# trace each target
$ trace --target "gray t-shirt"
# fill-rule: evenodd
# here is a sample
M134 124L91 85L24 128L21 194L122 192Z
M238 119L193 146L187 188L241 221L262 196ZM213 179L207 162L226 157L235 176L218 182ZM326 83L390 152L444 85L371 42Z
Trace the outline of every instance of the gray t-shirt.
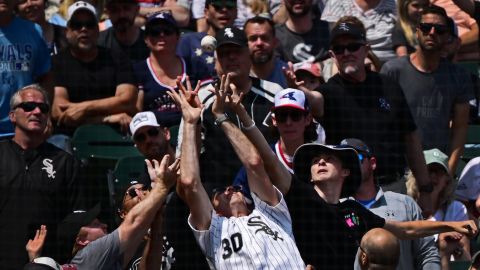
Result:
M77 265L77 270L90 270L94 269L99 270L122 270L123 255L120 249L120 242L118 229L111 233L88 244L86 247L79 251L71 261L71 264Z
M439 254L433 236L423 238L419 238L414 240L400 240L400 259L396 270L411 270L415 269L420 270L441 270ZM401 221L399 222L408 221L423 220L420 207L417 204L411 197L402 194L391 192L385 192L380 188L373 203L370 207L369 210L379 216L388 220ZM355 266L355 270L359 270L360 267L357 260Z
M452 111L455 105L459 103L466 103L473 98L473 86L470 78L467 72L462 68L445 60L441 60L439 67L434 72L428 73L422 72L416 69L410 61L409 55L385 63L380 72L391 77L400 84L405 96L413 117L417 125L421 136L423 149L428 149L437 148L446 154L450 153L450 133L449 122L452 117Z

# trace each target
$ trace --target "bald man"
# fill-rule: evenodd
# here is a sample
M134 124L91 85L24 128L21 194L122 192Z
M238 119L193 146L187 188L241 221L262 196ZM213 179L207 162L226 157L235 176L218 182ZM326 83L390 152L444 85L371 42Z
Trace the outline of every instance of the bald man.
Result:
M399 241L393 234L386 230L381 228L374 228L366 233L361 240L359 256L359 262L362 270L395 270L398 264L400 251Z

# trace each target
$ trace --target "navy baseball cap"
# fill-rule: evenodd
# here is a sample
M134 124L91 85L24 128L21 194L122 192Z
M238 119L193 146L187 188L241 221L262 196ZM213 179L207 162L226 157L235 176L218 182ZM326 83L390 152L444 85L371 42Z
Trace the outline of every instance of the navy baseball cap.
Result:
M154 23L157 22L164 22L178 29L178 26L176 21L170 11L160 11L154 13L149 16L148 16L145 27L146 27L146 29Z
M227 27L223 29L222 29L217 32L215 37L217 41L217 49L222 46L224 45L231 44L236 45L242 47L248 47L248 43L247 38L244 31L236 27Z
M358 26L354 24L346 22L342 22L337 25L331 30L330 37L330 44L332 44L336 38L337 38L341 36L350 36L357 40L362 41L366 43L366 33Z
M359 139L355 138L348 138L341 141L340 145L348 146L353 148L359 152L361 152L365 153L370 156L373 156L373 152L370 149L366 143Z

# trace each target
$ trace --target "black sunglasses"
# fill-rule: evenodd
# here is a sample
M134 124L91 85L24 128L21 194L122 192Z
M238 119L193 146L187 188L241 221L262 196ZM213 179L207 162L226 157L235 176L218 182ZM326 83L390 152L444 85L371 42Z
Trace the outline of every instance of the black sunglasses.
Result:
M150 26L147 33L147 36L156 37L158 37L163 34L165 36L170 36L178 32L174 29L170 27L162 26L158 25L156 26L152 26L150 29Z
M72 20L68 23L69 28L73 29L74 30L80 30L84 27L87 29L91 29L89 30L95 29L96 26L97 28L97 22L93 20L82 21Z
M288 117L290 117L291 120L295 122L299 121L304 115L305 117L305 112L300 110L278 110L274 112L275 118L275 120L280 123L284 123L286 122Z
M24 110L26 112L30 112L34 110L38 107L40 109L41 113L45 114L49 112L49 105L45 103L29 102L22 102L14 107L13 109L20 108Z
M430 33L432 28L434 28L436 33L440 35L442 35L448 32L448 28L446 25L427 23L419 23L418 27L421 31L422 33L426 34Z
M225 8L229 10L234 9L237 7L236 2L230 1L223 2L221 1L217 1L212 3L211 4L217 12L223 10L221 9Z
M153 127L149 129L144 133L141 133L135 134L133 139L134 139L135 142L139 142L140 143L145 141L147 135L150 137L154 137L158 136L159 132L160 132L158 128Z
M366 44L360 43L348 43L350 44L342 45L334 45L331 50L337 55L341 55L344 54L345 50L345 49L352 53L357 51Z
M142 188L137 188L133 187L127 190L126 194L128 194L132 199L136 197L137 195L136 190L147 191L151 189L152 188L145 186L140 187Z
M213 196L214 196L220 193L224 193L225 191L230 189L231 190L234 192L239 192L243 190L242 186L240 185L232 185L234 186L230 186L214 188L212 191Z

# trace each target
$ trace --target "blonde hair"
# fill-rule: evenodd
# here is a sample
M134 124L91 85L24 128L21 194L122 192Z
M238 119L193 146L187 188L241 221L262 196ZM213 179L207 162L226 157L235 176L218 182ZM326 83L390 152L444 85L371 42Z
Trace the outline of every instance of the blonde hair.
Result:
M452 203L454 199L454 194L457 184L454 178L449 175L449 179L448 184L442 191L439 195L438 204L433 206L436 210L448 207ZM416 180L411 171L409 171L406 182L407 194L413 198L417 201L420 196L420 194Z
M410 17L409 19L408 12L408 5L413 1L417 1L415 0L397 0L397 9L398 17L397 19L408 43L413 47L416 45L416 38L414 34L413 28L415 27L416 22L413 22Z
M268 12L268 5L266 0L243 0L245 6L249 6L253 14L257 15Z

